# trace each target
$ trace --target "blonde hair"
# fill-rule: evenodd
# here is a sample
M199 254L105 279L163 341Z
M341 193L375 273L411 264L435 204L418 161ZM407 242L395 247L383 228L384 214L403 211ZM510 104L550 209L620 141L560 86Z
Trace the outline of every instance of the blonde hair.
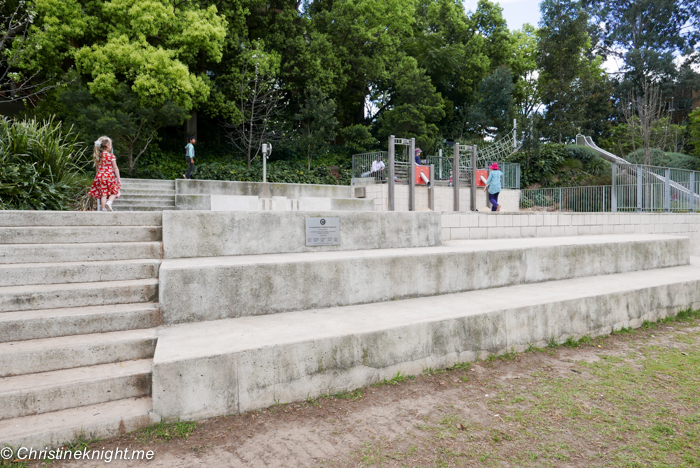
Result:
M102 155L104 151L107 151L107 148L112 145L112 140L106 136L102 136L95 141L94 144L93 156L95 167L98 167L102 161Z

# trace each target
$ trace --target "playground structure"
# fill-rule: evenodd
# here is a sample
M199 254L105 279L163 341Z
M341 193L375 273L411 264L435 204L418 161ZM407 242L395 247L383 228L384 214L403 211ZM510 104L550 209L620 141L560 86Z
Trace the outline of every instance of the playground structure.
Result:
M622 158L598 147L589 136L577 135L577 144L592 149L598 156L612 164L612 186L590 186L546 188L522 190L520 208L537 210L587 212L694 212L700 210L700 172L675 168L633 164Z
M437 156L429 155L422 160L423 164L415 163L415 139L389 137L388 150L353 155L352 185L361 188L366 197L385 200L375 206L375 210L400 211L414 211L422 209L444 211L477 210L477 204L482 205L477 187L483 187L479 176L488 177L488 166L497 161L504 174L501 185L505 189L502 194L509 211L517 211L517 203L508 202L515 193L506 193L520 189L520 165L503 161L508 156L519 148L514 130L502 139L482 148L472 145L463 145L456 142L452 145L452 155L443 155L441 149ZM483 205L488 205L484 195Z

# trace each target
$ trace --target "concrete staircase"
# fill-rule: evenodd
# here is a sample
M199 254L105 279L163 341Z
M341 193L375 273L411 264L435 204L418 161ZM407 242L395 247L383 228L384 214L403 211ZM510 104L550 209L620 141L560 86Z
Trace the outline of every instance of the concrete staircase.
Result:
M160 318L158 304L158 273L162 249L160 213L68 213L0 212L0 445L41 447L69 442L82 434L88 438L112 436L148 425L157 419L151 410L151 368Z
M115 211L147 211L170 210L175 209L175 181L165 180L135 179L121 178L122 184L121 197L114 201L113 206Z
M510 351L588 335L594 336L625 327L639 327L644 320L656 320L685 308L700 306L700 261L690 261L688 238L659 235L614 235L444 242L443 246L270 254L164 260L160 272L160 302L163 324L172 326L161 329L153 367L153 410L166 420L195 419L230 414L362 387L397 373L416 374L428 367L440 367ZM374 232L365 225L367 238Z

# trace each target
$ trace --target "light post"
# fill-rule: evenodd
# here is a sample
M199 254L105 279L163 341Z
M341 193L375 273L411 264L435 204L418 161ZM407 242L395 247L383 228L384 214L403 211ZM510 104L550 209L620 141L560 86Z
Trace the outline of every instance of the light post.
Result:
M263 166L263 182L267 182L266 171L266 162L270 155L272 151L272 145L269 143L264 143L262 144Z

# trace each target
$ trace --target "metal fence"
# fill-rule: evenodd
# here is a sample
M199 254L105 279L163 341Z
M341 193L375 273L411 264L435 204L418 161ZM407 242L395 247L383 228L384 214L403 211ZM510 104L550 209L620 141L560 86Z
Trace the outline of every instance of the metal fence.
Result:
M380 183L386 181L388 176L388 170L387 166L388 162L388 152L384 151L377 152L371 152L352 155L352 185L355 185L357 179L366 179L371 178ZM380 171L372 171L373 164L377 159L378 156L385 167Z
M352 165L353 185L360 182L355 179L362 179L368 182L382 183L386 181L388 176L388 152L381 151L352 155ZM434 165L434 185L451 185L453 174L453 157L428 156L424 159L427 165ZM520 164L503 162L498 162L500 168L503 173L502 184L503 189L520 189ZM397 155L395 163L395 179L397 183L407 183L410 162L406 154ZM466 161L460 161L460 183L466 187L471 185L471 170ZM385 166L381 171L372 171L372 167L378 156Z
M614 190L613 209L620 211L643 211L654 212L665 211L684 212L700 210L700 172L671 168L641 165L615 164L613 168L613 184Z
M521 190L520 210L525 211L557 211L580 212L612 212L612 186L583 186L581 187L566 187L527 189Z

